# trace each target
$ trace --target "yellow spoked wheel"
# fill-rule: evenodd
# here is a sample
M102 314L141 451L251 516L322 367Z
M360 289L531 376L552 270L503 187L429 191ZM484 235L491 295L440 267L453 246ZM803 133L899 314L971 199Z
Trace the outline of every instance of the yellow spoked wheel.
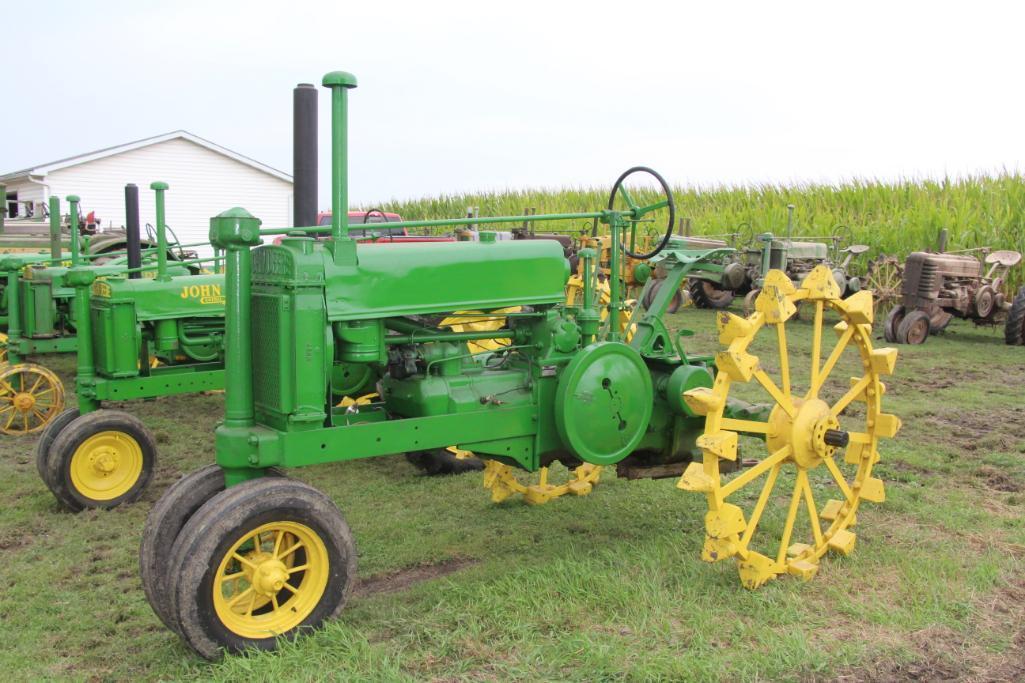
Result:
M5 333L0 333L0 365L8 364L8 350L7 346L8 342L8 335Z
M93 501L110 501L125 495L135 486L143 472L144 459L141 446L129 433L113 430L106 430L95 433L83 441L73 453L69 468L72 485L79 494Z
M500 330L506 325L507 321L505 314L521 312L522 307L516 306L496 310L486 313L475 311L467 311L459 312L442 320L438 327L449 327L451 331L459 333L468 332L490 332ZM489 351L495 351L511 344L510 339L486 339L466 342L470 353L481 353Z
M243 638L265 638L268 634L285 633L299 626L312 612L323 596L328 582L329 565L327 548L319 535L306 525L289 521L276 521L264 524L245 534L226 553L216 572L213 588L213 604L220 620L230 631Z
M580 275L574 274L568 279L566 287L566 306L578 305L578 301L582 303L583 295L583 280ZM611 294L609 285L607 281L600 281L598 286L600 318L603 323L608 319L608 305L611 300ZM625 300L626 309L620 313L620 333L624 335L627 341L633 338L634 329L628 329L633 308L636 304L636 300Z
M0 432L11 435L19 435L37 432L45 427L47 423L63 410L64 402L64 388L60 380L53 372L39 365L27 363L0 368Z
M704 461L689 464L677 487L707 495L706 538L701 559L711 562L735 557L743 586L753 589L783 573L810 579L817 572L819 560L828 550L848 555L855 545L855 534L850 530L861 502L884 502L883 481L871 475L880 439L893 437L902 424L896 416L882 412L881 400L885 388L879 377L893 373L897 349L873 349L871 340L873 316L872 294L864 290L844 300L828 268L820 265L796 289L783 272L771 270L755 303L755 312L746 319L726 312L719 315L720 342L729 347L715 356L718 372L712 388L687 391L684 399L695 412L706 417L705 433L698 439ZM803 354L792 359L785 324L802 301L814 309L809 368L802 368ZM745 389L767 395L770 403L760 419L739 419L728 416L732 388L743 394ZM765 453L752 467L728 474L720 470L721 460L736 461L740 436L764 439ZM838 340L823 361L823 312L829 307L842 318L833 328ZM778 385L752 350L777 356ZM861 373L851 378L838 370ZM767 340L756 339L764 330Z
M523 484L517 478L512 467L493 460L486 460L484 471L484 488L490 490L493 503L500 503L514 494L521 494L525 502L532 505L544 504L553 499L570 493L580 496L589 494L600 479L602 467L586 463L571 470L569 480L561 484L552 484L548 482L549 467L540 468L539 481L535 484Z

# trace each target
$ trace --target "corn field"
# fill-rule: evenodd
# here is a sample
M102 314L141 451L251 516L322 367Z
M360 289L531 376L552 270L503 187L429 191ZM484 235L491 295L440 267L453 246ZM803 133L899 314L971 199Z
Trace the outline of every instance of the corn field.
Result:
M678 216L690 221L692 234L704 235L738 234L742 239L763 232L786 233L787 204L795 204L794 236L844 234L854 243L868 244L872 249L861 261L861 268L880 253L902 257L913 250L936 248L940 229L948 229L948 250L987 247L1025 252L1025 176L1007 173L999 175L937 180L882 182L858 180L836 186L819 185L695 188L674 187ZM393 201L375 208L396 212L409 220L465 216L468 207L477 207L481 216L519 214L529 207L540 213L591 211L607 203L609 188L579 188L571 189L533 189L451 195L406 201ZM1025 267L1019 267L1009 275L1012 289L1025 283ZM638 202L643 204L655 194L635 191ZM591 226L562 224L559 231L579 230ZM539 232L556 227L537 226Z

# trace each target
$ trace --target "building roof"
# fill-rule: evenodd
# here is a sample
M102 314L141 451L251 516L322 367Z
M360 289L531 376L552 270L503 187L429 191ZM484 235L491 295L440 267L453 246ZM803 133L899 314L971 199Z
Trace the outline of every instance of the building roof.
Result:
M293 181L292 176L262 163L183 130L176 130L168 133L90 152L0 175L0 183L28 176L44 176L49 172L81 164L175 139L183 139L203 147L290 183Z

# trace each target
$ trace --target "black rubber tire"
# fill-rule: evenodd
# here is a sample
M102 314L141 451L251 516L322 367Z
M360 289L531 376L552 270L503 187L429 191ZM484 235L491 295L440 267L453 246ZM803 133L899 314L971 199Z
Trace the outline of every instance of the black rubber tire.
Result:
M688 282L688 289L691 299L696 307L721 310L727 308L732 302L735 296L733 292L717 288L714 284L704 280L696 279L690 279Z
M1016 295L1011 305L1005 325L1005 342L1010 345L1025 345L1025 286L1023 286Z
M356 575L357 552L350 530L341 512L329 498L309 485L294 480L266 477L239 484L217 494L209 500L188 520L175 541L170 553L167 571L170 585L170 613L183 640L198 654L210 660L219 658L223 651L238 652L247 649L273 650L278 642L276 637L259 638L246 638L228 630L218 618L213 603L213 582L219 563L241 535L263 524L275 521L293 521L307 526L323 541L328 553L328 578L324 593L302 624L276 636L290 639L303 631L314 629L340 613L351 595Z
M748 292L745 296L743 302L743 312L745 317L752 315L755 311L756 300L759 295L761 290L759 287Z
M664 279L657 279L648 291L644 298L643 304L646 310L650 309L651 305L654 301L665 281ZM670 301L665 313L672 314L678 312L682 305L682 298L681 294L678 290Z
M57 435L71 422L81 414L77 408L68 408L57 415L46 425L41 433L36 445L35 457L38 475L49 487L47 465L50 448Z
M883 326L883 331L885 340L890 343L897 343L897 335L899 327L905 316L905 309L903 305L899 304L891 309L888 314Z
M119 411L103 409L80 416L68 424L57 436L51 446L47 461L47 475L44 479L57 500L71 511L77 512L87 508L110 509L124 503L132 502L140 496L148 484L155 467L157 452L155 438L140 420L130 414ZM80 445L91 436L100 431L121 431L133 438L140 447L143 462L140 474L131 488L121 496L108 500L92 499L77 491L71 479L70 468L73 456Z
M418 469L431 476L461 474L469 472L478 472L484 470L484 463L478 457L466 458L459 458L453 453L443 448L433 450L412 452L406 453L406 459Z
M897 332L897 342L904 344L924 344L928 338L930 330L929 317L924 311L918 310L912 310L904 317L899 326ZM918 330L920 337L913 334ZM924 330L920 327L924 324Z
M167 627L176 630L176 625L170 614L170 601L166 570L170 551L176 538L186 523L204 503L225 489L223 470L218 464L211 464L181 477L166 490L147 515L139 551L140 576L146 597L155 613ZM276 468L268 468L266 476L282 477L284 473Z

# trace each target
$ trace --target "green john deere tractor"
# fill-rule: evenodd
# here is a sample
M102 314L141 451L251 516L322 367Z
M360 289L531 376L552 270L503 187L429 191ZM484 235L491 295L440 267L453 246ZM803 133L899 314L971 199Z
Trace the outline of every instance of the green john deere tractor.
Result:
M714 355L688 353L662 316L682 279L700 274L720 253L671 246L675 207L668 184L650 168L632 167L615 182L607 207L585 212L529 216L531 222L598 219L611 236L609 299L600 304L596 252L581 249L583 295L567 307L564 289L571 270L560 245L553 241L498 241L485 231L477 242L426 244L409 250L359 244L348 235L346 115L353 75L332 71L322 81L332 92L333 126L331 240L316 240L299 233L261 247L261 237L288 233L292 229L268 229L241 207L211 218L211 242L225 250L225 415L213 438L213 463L182 478L165 492L147 518L140 551L141 578L153 609L191 648L207 658L252 647L265 649L340 614L353 590L357 556L352 533L336 503L311 485L283 476L282 470L450 446L472 451L486 461L485 479L500 489L511 471L537 472L556 460L571 466L650 468L659 474L676 465L678 488L702 494L706 502L704 560L736 560L742 583L751 589L782 575L812 578L825 552L851 553L856 541L851 526L862 502L883 502L883 482L872 474L880 440L896 434L900 419L882 411L882 376L893 372L896 350L872 348L872 294L861 291L844 300L830 269L817 266L796 286L782 271L767 271L751 317L722 313L717 320L723 349ZM648 307L635 309L622 329L624 262L661 258L667 281ZM371 367L380 377L378 398L342 408L332 401L335 361ZM786 326L800 302L814 309L811 351L792 358L810 360L810 379L793 375ZM485 314L517 306L500 329L455 331L424 324L423 319L468 310ZM649 252L628 249L640 221L668 218L666 234ZM634 202L627 181L642 174L657 178L665 197L643 207ZM396 222L398 228L519 223L527 216ZM766 507L789 510L786 524L769 539L754 535ZM761 392L763 403L739 401L733 389L749 385ZM498 350L469 351L465 341L510 340ZM754 350L777 349L778 360L764 366ZM822 314L828 309L840 318L826 329ZM741 437L758 445L738 457ZM488 281L488 288L466 288L467 282Z

